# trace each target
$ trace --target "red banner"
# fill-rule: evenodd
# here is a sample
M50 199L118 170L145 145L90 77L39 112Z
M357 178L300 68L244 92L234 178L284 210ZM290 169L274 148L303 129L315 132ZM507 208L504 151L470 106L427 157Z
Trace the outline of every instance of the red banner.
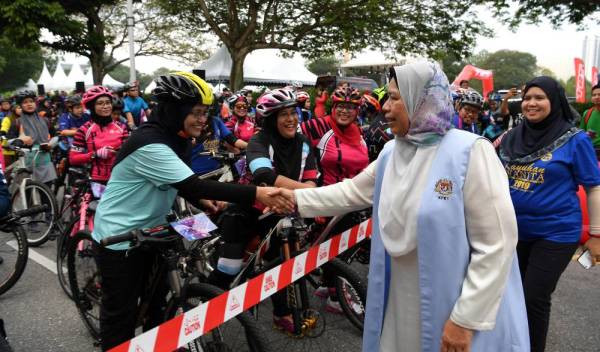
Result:
M594 66L592 68L592 86L596 86L598 83L599 82L598 77L598 68Z
M488 97L488 93L493 91L494 87L493 80L493 71L489 70L480 69L471 65L466 65L461 72L456 78L452 84L452 85L459 86L460 81L464 80L477 79L482 81L483 89L483 96L486 101Z
M583 60L579 58L574 58L575 70L575 76L576 98L576 102L581 103L585 103L586 99L585 75L585 68Z

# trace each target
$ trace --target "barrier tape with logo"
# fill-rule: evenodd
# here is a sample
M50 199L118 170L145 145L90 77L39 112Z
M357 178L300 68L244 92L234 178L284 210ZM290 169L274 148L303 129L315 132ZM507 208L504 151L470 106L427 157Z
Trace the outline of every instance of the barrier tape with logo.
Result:
M373 220L369 219L340 234L320 244L315 246L291 259L208 301L110 350L109 352L169 352L185 345L261 302L280 290L308 274L366 238L371 236Z

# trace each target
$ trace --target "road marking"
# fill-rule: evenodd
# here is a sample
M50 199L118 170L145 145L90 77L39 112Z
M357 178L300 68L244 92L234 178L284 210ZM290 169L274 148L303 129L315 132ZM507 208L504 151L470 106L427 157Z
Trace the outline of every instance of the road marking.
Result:
M30 248L29 247L28 252L29 252L28 257L32 260L39 264L56 275L57 275L57 269L56 271L57 263L47 258L41 254ZM7 242L14 250L18 250L17 244L15 240Z

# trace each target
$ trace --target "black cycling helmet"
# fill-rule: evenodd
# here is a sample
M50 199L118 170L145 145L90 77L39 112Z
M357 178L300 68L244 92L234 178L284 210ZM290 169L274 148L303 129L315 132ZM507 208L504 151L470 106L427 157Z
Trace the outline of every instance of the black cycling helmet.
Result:
M461 106L466 105L468 105L476 107L480 109L484 108L483 107L483 98L478 92L470 90L472 91L467 91L463 93L461 100Z
M67 107L71 107L75 106L80 105L82 104L82 100L81 96L77 95L72 95L74 96L69 96L65 101Z
M35 92L31 90L24 90L26 91L21 91L17 93L16 98L16 103L20 105L26 98L30 98L34 100L34 102L37 96Z
M123 101L119 98L113 98L112 103L113 111L116 110L123 110L124 106Z
M208 84L199 77L191 73L185 72L177 72L160 76L155 79L156 87L151 93L158 102L182 102L199 103L210 106L213 102L213 95L212 90Z

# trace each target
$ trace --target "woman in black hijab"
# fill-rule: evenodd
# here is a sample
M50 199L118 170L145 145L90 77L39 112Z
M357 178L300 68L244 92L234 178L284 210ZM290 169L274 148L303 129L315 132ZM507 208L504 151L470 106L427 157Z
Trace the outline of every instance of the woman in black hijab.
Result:
M499 153L508 175L511 194L516 213L519 236L517 251L526 303L532 352L544 351L549 321L552 294L562 273L566 268L579 244L581 229L581 210L576 192L580 185L585 187L590 211L590 231L592 238L585 244L596 259L600 258L600 171L591 141L587 135L572 125L572 114L563 88L551 77L537 77L526 84L523 94L522 109L525 118L524 122L506 133L501 142Z
M188 166L191 139L199 137L208 116L208 109L213 101L212 89L201 79L191 73L178 72L156 78L156 87L152 94L159 102L150 121L138 128L124 144L118 154L105 192L96 210L92 237L98 242L105 238L137 229L151 228L167 221L166 217L177 195L198 206L203 206L211 211L217 210L217 204L209 200L235 202L250 205L257 201L277 210L292 210L293 206L272 194L275 189L250 185L239 185L199 179ZM130 243L126 242L99 249L96 259L102 282L102 301L100 313L100 333L102 350L108 350L133 337L135 333L139 299L143 293L144 284L148 274L147 265L155 260L155 253L142 251L129 252ZM150 302L144 326L147 330L164 320L164 297L156 293L154 301Z
M290 89L276 89L262 95L258 100L257 114L264 119L264 128L250 139L247 149L247 160L254 184L264 186L273 186L292 189L315 187L317 177L316 160L310 149L308 140L298 132L298 115L296 109L296 94ZM272 216L259 221L264 205L257 203L252 207L237 205L230 207L224 215L220 225L224 242L222 254L218 261L217 266L209 278L210 282L226 290L242 267L244 252L248 242L256 235L266 235L269 229L276 225L279 219ZM274 307L273 313L274 327L294 334L294 327L284 291L272 295ZM279 254L279 246L272 245L266 256L270 257Z

